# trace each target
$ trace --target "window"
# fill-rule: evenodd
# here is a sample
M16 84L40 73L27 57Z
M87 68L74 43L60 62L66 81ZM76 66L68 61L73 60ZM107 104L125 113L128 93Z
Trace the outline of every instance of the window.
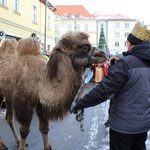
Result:
M68 24L68 31L72 31L72 25L70 24Z
M125 23L125 28L129 28L129 23Z
M45 44L41 43L41 49L44 50L44 45Z
M47 50L50 50L50 46L49 44Z
M80 18L80 14L76 14L76 18Z
M4 6L7 6L7 0L0 0L0 4Z
M119 23L115 23L115 28L120 28L120 24Z
M57 42L58 38L59 37L55 37L55 44Z
M84 29L85 32L89 31L88 30L88 24L85 24Z
M115 47L119 47L119 42L115 42Z
M58 29L58 24L55 24L55 32L56 32L60 31Z
M127 47L127 42L128 41L124 42L124 46Z
M129 34L129 32L125 32L125 38L127 38Z
M20 0L14 0L14 8L13 8L15 12L19 12L18 13L20 12L19 1Z
M72 14L69 13L67 16L68 18L72 18Z
M118 38L120 37L119 34L120 36L119 32L115 32L115 37Z
M33 22L36 23L37 23L37 7L33 5Z
M103 22L100 24L100 28L103 28L104 25Z
M76 31L80 31L80 25L78 23L76 26Z
M49 15L47 18L47 27L50 31L51 27L51 19Z

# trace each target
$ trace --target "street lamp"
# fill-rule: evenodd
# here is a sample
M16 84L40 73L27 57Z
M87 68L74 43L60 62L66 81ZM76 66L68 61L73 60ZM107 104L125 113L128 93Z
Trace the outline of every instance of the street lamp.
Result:
M76 25L77 21L78 20L74 19L74 31L78 30L77 29L77 23Z

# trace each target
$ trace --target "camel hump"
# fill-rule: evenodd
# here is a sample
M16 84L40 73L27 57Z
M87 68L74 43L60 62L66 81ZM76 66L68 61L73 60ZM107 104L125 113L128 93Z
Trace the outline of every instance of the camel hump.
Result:
M11 53L15 52L16 46L17 48L18 43L16 39L5 39L2 43L0 49L1 53L2 51L5 52Z
M30 38L21 39L18 44L17 51L19 54L20 55L34 55L41 54L40 44L39 43L35 38L29 37Z

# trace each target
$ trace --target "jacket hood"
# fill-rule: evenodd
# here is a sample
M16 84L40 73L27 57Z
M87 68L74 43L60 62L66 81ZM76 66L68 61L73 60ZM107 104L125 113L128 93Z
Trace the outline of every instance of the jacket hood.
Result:
M135 46L134 47L132 50L128 51L125 53L123 53L124 56L131 55L133 55L139 59L149 64L150 66L150 42L148 41L144 42L143 42L139 44L138 44Z

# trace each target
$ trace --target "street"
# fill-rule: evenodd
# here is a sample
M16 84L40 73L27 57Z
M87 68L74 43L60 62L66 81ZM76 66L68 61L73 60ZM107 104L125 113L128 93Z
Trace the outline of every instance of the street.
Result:
M50 122L49 140L52 146L53 150L109 150L109 128L105 128L104 124L106 120L107 122L108 117L108 113L109 101L107 101L103 103L94 107L89 108L85 109L84 113L84 117L83 126L84 130L82 133L80 130L80 124L75 119L75 115L73 114L68 113L68 116L62 121L54 122ZM41 135L38 129L38 119L35 113L34 114L32 121L30 130L30 134L28 135L27 140L28 145L27 150L43 150L43 143ZM16 144L12 133L5 119L5 109L0 110L0 132L1 136L3 139L4 143L8 146L8 150L16 150L18 149ZM82 94L86 93L95 86L98 84L96 83L90 82L85 85L84 93ZM147 147L147 150L150 150L150 135L149 135L146 143ZM15 121L16 127L19 134L19 126L17 122Z

